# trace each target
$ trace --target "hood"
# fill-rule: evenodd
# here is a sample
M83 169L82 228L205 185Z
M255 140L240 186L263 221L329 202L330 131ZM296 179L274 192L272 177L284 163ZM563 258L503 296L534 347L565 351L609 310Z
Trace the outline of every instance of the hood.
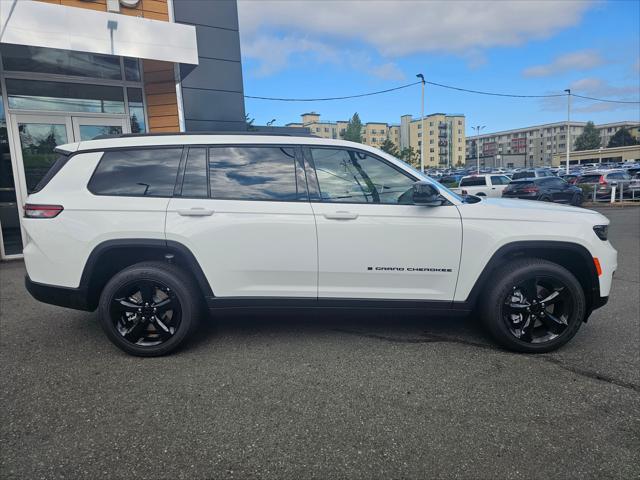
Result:
M479 202L472 204L463 204L458 207L463 218L482 218L498 220L533 221L557 223L569 223L609 224L609 220L603 215L593 210L548 202L513 199L484 198Z

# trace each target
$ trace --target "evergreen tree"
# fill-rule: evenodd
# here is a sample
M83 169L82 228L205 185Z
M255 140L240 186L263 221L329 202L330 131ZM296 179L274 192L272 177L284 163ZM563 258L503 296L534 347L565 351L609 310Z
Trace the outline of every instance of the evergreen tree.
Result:
M578 151L596 149L601 146L601 140L600 135L593 122L589 121L586 125L582 133L576 138L575 143L575 150Z
M623 127L615 133L610 139L606 148L635 145L639 143L631 134L625 127Z
M347 127L343 136L344 140L362 143L362 137L361 139L362 129L362 123L359 116L357 112L351 117L348 123Z
M399 157L399 151L396 145L391 140L387 139L383 142L383 143L380 148L385 152L395 157Z

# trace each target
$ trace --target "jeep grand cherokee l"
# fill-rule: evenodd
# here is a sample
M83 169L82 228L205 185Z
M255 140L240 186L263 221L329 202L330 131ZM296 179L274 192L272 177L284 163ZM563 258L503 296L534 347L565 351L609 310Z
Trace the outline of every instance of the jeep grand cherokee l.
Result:
M608 219L594 211L530 201L461 197L379 149L345 141L293 136L187 134L134 136L86 141L59 147L60 158L24 207L24 226L29 238L24 249L27 288L36 299L57 305L98 312L99 321L111 342L132 355L151 356L169 353L185 341L207 309L235 307L364 306L421 309L426 314L466 314L476 311L495 340L506 348L523 352L548 352L569 341L594 309L606 304L618 255L607 240Z

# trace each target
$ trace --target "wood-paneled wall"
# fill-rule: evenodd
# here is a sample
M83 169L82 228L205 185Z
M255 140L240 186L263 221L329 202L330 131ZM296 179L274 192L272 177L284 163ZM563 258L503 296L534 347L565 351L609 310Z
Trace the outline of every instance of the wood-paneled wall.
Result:
M143 60L142 65L144 80L144 87L147 105L148 129L152 132L176 132L180 130L179 125L173 63L148 60ZM133 16L162 21L169 21L167 0L141 0L135 8L120 6L120 14ZM106 11L106 0L39 0L45 2L100 11Z

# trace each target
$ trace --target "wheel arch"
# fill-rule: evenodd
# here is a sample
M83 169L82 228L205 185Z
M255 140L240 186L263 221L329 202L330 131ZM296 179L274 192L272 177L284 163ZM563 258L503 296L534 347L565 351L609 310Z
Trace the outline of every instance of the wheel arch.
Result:
M146 261L166 261L183 268L187 274L193 276L205 300L214 296L210 285L203 271L193 253L185 246L179 242L156 239L121 239L106 241L97 245L90 254L83 270L80 282L80 289L86 292L87 309L96 310L100 295L104 287L110 278L118 272L134 264Z
M580 283L583 289L587 303L587 313L586 320L595 306L600 296L600 292L598 276L592 255L585 247L577 243L557 241L519 241L506 244L498 249L487 263L472 288L467 299L464 303L468 308L474 308L492 275L496 270L514 259L525 258L540 258L561 265L572 273Z

